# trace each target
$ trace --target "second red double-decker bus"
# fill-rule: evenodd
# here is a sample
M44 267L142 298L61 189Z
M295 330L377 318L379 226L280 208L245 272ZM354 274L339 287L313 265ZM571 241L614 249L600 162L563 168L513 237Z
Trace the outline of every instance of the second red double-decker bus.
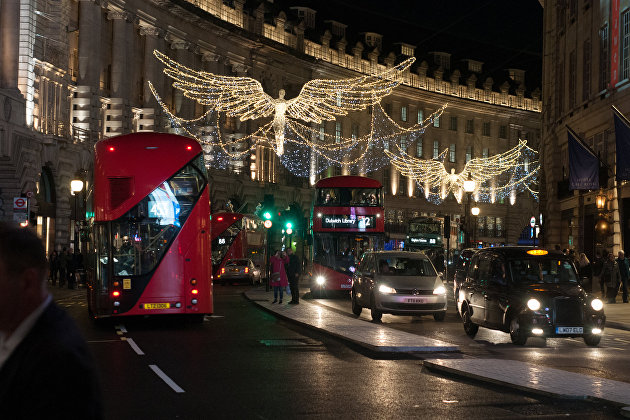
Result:
M251 261L259 272L258 278L265 273L265 231L261 220L253 215L229 212L220 212L212 215L211 223L212 239L212 265L214 284L223 283L222 275L225 271L225 266L228 261L247 259Z
M352 276L358 260L364 251L382 249L384 241L384 224L383 191L381 183L374 179L358 176L337 176L323 179L316 183L312 217L313 251L310 285L311 294L316 297L326 290L335 290L350 291L352 284Z
M193 139L169 134L140 133L115 137L100 141L95 145L94 176L92 205L95 215L91 222L88 262L88 306L91 317L96 318L126 315L179 314L193 315L198 320L213 312L211 265L210 212L207 174L200 145Z

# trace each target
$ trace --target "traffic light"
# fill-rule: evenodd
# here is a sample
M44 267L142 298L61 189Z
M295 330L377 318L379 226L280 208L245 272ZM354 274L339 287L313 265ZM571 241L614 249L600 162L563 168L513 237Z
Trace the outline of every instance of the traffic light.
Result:
M293 223L290 221L285 221L285 230L287 234L291 235L293 232Z
M261 206L260 215L264 222L263 223L264 227L268 229L272 227L273 223L275 210L274 199L273 195L267 194L264 196L264 200Z

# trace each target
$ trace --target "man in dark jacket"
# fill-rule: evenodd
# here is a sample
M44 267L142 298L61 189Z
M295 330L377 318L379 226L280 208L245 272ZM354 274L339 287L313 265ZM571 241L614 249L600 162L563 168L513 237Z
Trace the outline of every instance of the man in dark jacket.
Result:
M299 304L299 278L301 271L301 264L300 260L298 256L294 254L292 249L288 247L287 252L289 259L287 266L287 275L292 296L292 298L289 304Z
M61 418L99 419L103 418L100 390L95 365L86 344L73 320L53 302L46 288L47 266L43 245L37 236L29 230L0 224L0 417L10 419Z
M630 275L630 266L628 260L625 256L624 250L620 250L618 253L617 263L619 267L621 281L622 295L622 299L624 303L628 303L628 290L627 288Z
M616 298L621 278L618 264L617 263L612 252L608 254L607 262L604 262L601 274L601 281L605 287L605 293L608 303L616 303Z

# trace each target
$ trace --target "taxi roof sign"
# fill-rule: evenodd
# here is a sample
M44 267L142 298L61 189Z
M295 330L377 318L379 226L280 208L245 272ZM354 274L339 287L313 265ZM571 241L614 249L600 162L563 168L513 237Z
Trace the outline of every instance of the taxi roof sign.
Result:
M533 249L527 251L527 254L532 255L538 256L547 255L548 253L548 251L543 249Z

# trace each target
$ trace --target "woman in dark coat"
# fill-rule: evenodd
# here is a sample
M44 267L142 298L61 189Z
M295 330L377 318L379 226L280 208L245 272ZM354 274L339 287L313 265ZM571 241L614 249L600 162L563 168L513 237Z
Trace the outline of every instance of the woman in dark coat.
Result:
M282 255L278 249L270 259L271 265L271 274L270 283L273 287L274 297L273 303L282 303L283 295L283 291L288 284L288 278L285 270L284 265L289 263L289 257L283 251ZM278 292L279 294L279 302L278 299Z

